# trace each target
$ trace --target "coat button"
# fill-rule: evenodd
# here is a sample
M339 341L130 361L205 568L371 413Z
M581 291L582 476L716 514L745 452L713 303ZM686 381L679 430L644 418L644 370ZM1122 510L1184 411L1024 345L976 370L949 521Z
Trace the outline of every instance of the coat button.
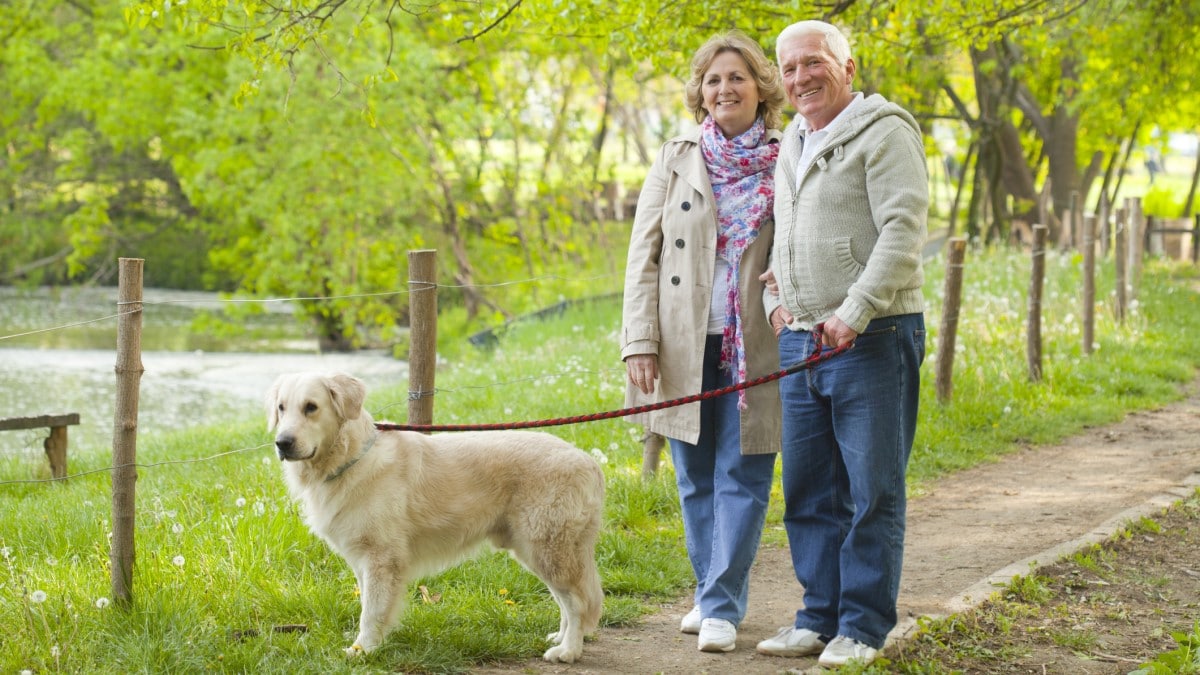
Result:
M685 247L685 243L683 239L677 239L675 242L675 246L680 249L682 249Z
M685 201L681 203L681 207L683 211L689 211L691 207L691 206L690 202Z
M677 287L680 283L680 278L677 276L673 276L671 279L671 284Z

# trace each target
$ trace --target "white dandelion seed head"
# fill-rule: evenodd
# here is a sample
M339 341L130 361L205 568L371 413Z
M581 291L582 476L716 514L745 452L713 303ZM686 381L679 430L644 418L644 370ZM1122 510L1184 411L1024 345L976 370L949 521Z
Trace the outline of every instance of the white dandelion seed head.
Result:
M244 508L246 504L246 499L244 498L239 497L236 501L235 503L238 508Z
M172 532L176 534L181 534L184 530L184 526L179 522L173 524L172 528Z
M45 591L39 590L34 590L30 596L30 600L34 603L43 603L48 597Z
M593 448L590 452L591 456L600 464L607 464L608 460L607 456L598 448Z
M99 609L103 609L109 606L110 602L108 598L104 597L100 597L95 600L95 607Z
M172 560L173 564L179 567L183 567L185 562L184 556L180 555L176 555Z
M253 511L255 515L261 516L265 514L266 506L260 499L254 503L253 507Z
M1011 414L1012 410L1011 406L1005 406L1002 412L1006 415Z

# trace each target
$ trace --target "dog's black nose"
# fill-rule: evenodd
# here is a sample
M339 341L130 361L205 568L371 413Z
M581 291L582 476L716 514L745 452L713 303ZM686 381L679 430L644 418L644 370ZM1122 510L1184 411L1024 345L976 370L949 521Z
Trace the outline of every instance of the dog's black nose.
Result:
M282 461L286 459L291 455L294 444L294 439L289 436L281 436L276 438L275 443L278 458Z

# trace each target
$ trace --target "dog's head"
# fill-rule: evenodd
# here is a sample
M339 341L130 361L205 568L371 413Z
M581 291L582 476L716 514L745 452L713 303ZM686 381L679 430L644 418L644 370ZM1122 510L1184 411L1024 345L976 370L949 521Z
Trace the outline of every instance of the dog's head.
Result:
M361 416L366 390L363 381L343 373L297 373L280 375L267 393L267 408L268 430L276 432L274 443L279 460L294 461L312 461L332 446L344 424Z

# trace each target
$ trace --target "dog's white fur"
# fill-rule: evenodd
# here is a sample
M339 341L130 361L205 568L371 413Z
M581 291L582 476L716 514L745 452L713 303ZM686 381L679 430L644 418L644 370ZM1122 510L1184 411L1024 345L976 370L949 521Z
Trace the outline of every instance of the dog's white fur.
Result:
M408 582L456 563L486 541L505 549L546 584L561 610L559 630L548 637L555 644L543 654L546 661L575 662L582 654L583 636L598 627L604 597L594 555L603 509L604 480L602 471L592 457L551 434L508 431L430 435L401 431L378 431L370 414L362 408L367 389L361 381L347 374L296 373L279 376L267 395L268 421L290 493L301 503L308 526L348 562L357 580L362 602L359 635L346 652L351 655L376 649L402 613Z

